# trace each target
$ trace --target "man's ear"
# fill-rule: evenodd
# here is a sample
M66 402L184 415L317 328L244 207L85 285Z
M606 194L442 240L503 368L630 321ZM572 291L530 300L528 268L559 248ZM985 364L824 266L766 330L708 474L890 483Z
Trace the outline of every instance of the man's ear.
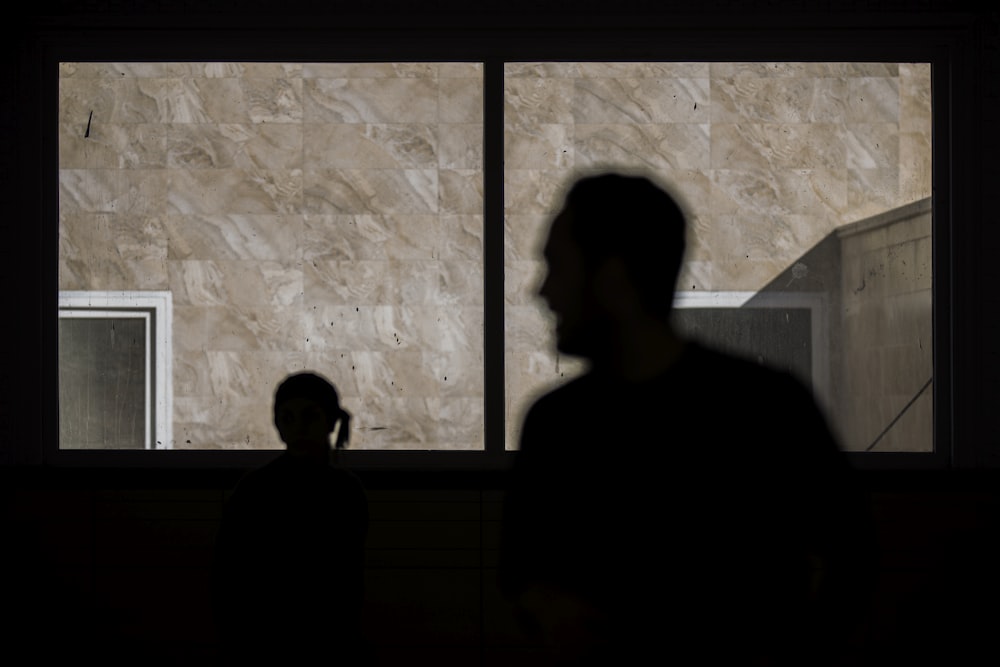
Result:
M619 317L631 317L642 307L635 286L627 270L624 260L619 256L613 256L603 261L595 273L593 284L595 298L601 306L606 311Z

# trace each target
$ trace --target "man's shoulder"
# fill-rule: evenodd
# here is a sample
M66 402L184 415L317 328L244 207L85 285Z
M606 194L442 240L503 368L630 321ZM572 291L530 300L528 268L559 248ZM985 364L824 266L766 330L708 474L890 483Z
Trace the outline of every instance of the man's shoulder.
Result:
M676 368L678 377L683 376L683 381L697 380L715 383L721 388L726 386L741 390L755 387L759 389L776 388L786 391L800 392L808 390L805 384L790 372L751 358L698 343L688 343L681 361Z
M767 386L781 385L791 390L805 389L804 384L790 373L755 360L695 341L688 341L679 360L661 374L641 383L630 383L609 378L593 372L587 372L541 394L533 401L532 406L546 407L570 401L577 402L590 396L599 396L605 399L613 398L616 391L640 390L654 392L669 386L689 386L708 383L721 390L726 387Z
M590 397L600 393L600 382L590 371L585 373L539 394L530 404L527 413L557 409L561 406L571 404L576 405Z

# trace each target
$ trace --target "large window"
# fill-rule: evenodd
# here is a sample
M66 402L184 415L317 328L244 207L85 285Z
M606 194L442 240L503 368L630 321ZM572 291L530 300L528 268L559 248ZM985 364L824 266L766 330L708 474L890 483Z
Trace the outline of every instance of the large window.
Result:
M305 369L319 370L336 383L346 408L357 416L351 446L360 449L483 449L482 65L459 63L281 64L249 63L62 63L60 75L60 290L152 289L170 291L174 301L173 438L165 447L179 449L268 449L281 447L271 420L272 391L285 374Z
M579 363L557 356L548 342L551 323L534 296L540 272L539 249L547 223L560 203L557 193L572 174L613 167L650 173L682 196L691 214L689 251L678 285L684 307L698 293L743 292L753 295L738 307L757 308L796 301L814 303L811 327L776 329L759 321L752 331L738 329L747 317L714 315L715 324L699 323L690 312L679 312L679 323L696 336L764 360L790 357L793 350L820 338L823 346L811 349L817 370L809 380L848 450L930 452L933 448L932 394L927 390L932 377L931 174L931 66L917 63L730 62L722 63L533 62L504 65L504 185L507 252L505 287L508 445L514 442L526 399L580 371Z
M272 449L280 446L270 420L271 393L284 374L314 369L332 378L355 417L352 449L499 452L515 448L522 413L535 395L581 372L581 362L554 353L549 316L536 297L541 241L568 178L608 167L651 174L680 193L692 214L689 253L679 282L678 325L691 335L770 363L789 366L814 388L848 450L933 452L932 277L932 67L927 62L578 62L574 61L392 62L59 62L59 290L159 290L173 295L170 449ZM502 126L502 151L488 137Z

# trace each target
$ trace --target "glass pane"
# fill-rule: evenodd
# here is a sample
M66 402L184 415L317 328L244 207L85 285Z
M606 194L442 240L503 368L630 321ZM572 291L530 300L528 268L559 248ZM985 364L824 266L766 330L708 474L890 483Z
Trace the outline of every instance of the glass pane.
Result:
M60 447L68 449L146 449L149 432L148 421L151 417L147 397L147 334L148 318L129 317L115 318L61 318L59 324L59 365Z
M189 449L280 449L271 418L271 399L277 383L289 373L309 368L328 376L340 391L344 406L353 413L352 449L479 449L483 448L482 214L482 66L475 63L61 63L59 97L60 211L59 290L169 290L173 296L173 447Z
M790 366L806 346L812 359L795 361L799 376L810 383L848 450L932 451L931 350L931 65L909 63L507 63L505 67L505 269L507 448L515 448L523 412L534 395L581 372L580 362L555 354L549 316L535 295L541 274L540 247L563 186L576 176L606 168L654 174L682 196L691 212L688 257L679 279L677 324L690 334L762 360ZM727 294L727 309L772 309L743 322L754 331L739 331L735 314L679 312L687 308L709 308ZM809 322L776 330L774 316L806 308ZM776 352L773 337L780 336L789 350Z

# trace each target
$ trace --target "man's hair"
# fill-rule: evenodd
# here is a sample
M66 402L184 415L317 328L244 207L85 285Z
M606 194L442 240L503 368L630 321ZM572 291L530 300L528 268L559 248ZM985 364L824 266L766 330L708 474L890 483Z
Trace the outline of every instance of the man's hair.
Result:
M301 372L287 377L280 383L275 392L274 403L274 414L277 415L280 406L286 401L293 398L301 398L315 401L324 412L331 428L340 420L342 421L336 444L336 448L343 448L348 438L350 414L340 406L337 390L329 380L314 372Z
M581 178L573 183L565 196L565 209L571 209L571 235L579 246L589 266L594 266L602 260L617 256L621 258L645 306L653 313L663 317L670 313L677 281L686 247L686 219L681 207L672 195L646 177L607 173Z

